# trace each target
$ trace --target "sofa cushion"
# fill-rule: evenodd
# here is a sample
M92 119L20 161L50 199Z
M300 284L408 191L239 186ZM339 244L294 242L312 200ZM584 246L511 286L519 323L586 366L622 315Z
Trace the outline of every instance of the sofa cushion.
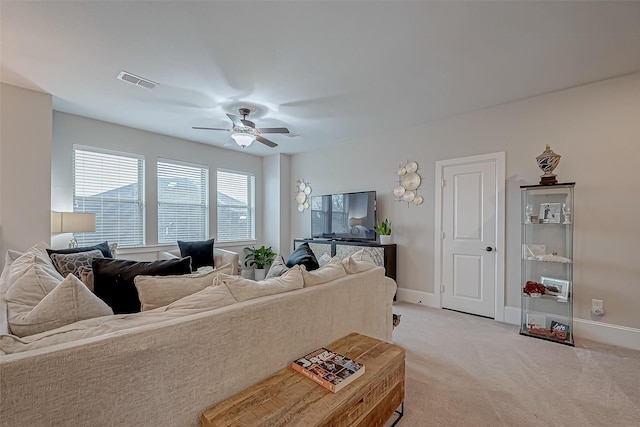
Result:
M289 270L281 254L279 254L271 265L268 272L265 277L267 279L280 276Z
M146 311L161 307L166 306L187 296L193 294L213 285L214 277L221 273L231 275L233 270L231 264L227 264L211 271L206 273L198 273L179 275L156 276L140 275L135 277L134 282L142 305L141 310Z
M185 241L178 241L177 243L182 257L190 256L192 261L192 269L197 270L202 267L211 266L215 266L214 255L214 239L203 241L193 241L189 242Z
M0 335L0 354L4 353L9 354L44 348L59 344L67 343L87 338L103 336L107 334L121 333L129 329L141 327L148 325L158 325L162 322L212 310L232 304L236 302L227 287L223 286L210 286L199 292L181 299L167 306L140 313L114 315L106 317L87 319L62 326L58 328L33 335L18 337L11 335ZM165 334L172 334L171 329L165 329Z
M349 274L353 274L372 269L376 267L374 260L366 249L361 249L347 258L343 259L343 264L345 271Z
M183 315L191 314L207 310L211 310L233 304L237 302L229 290L226 285L211 285L195 293L186 296L160 309L164 311L175 311L179 310Z
M9 309L9 327L13 334L21 337L40 333L82 320L114 314L111 308L91 292L76 276L69 274L63 281L58 284L51 281L46 285L45 273L39 279L39 283L45 287L53 285L53 289L44 296L35 306L31 306L17 302L13 299L8 301ZM19 282L9 291L12 295ZM39 266L34 266L35 270Z
M221 274L214 279L214 285L224 283L229 289L236 300L240 302L264 296L277 294L293 290L302 288L304 284L300 266L294 266L281 276L260 281L256 281L244 278L240 276L233 276Z
M46 249L49 256L52 254L68 254L91 251L96 249L100 250L105 258L113 258L113 256L107 241L91 246L71 248L59 249L55 250L51 249Z
M307 271L311 271L319 268L318 262L313 252L310 248L306 242L298 246L291 255L285 264L289 267L293 267L295 265L304 265L307 269Z
M116 314L125 313L133 313L141 311L141 303L134 282L134 278L139 275L174 275L191 273L191 257L181 259L146 262L139 262L127 260L100 258L94 259L92 263L94 278L94 293L108 304Z
M336 256L318 269L310 272L306 270L306 267L302 266L302 272L304 283L304 287L308 287L326 283L347 275L341 259Z
M91 267L93 258L103 258L103 254L100 250L96 249L90 251L66 254L52 253L50 256L57 271L65 278L68 274L72 274L79 278L80 278L80 274L79 269L82 267Z

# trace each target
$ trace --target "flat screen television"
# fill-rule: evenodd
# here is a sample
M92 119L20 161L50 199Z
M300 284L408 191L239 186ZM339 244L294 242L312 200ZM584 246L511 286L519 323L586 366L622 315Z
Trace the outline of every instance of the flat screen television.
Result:
M364 241L376 241L375 229L376 221L376 191L371 191L364 192L346 193L315 196L311 196L311 230L313 238L319 238Z

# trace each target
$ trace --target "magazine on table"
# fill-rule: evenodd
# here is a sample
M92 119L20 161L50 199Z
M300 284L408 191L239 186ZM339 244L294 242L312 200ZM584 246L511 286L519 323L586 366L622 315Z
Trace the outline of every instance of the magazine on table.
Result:
M364 374L365 370L365 366L343 355L331 351L325 348L320 348L296 360L292 364L292 368L312 380L326 388L334 394L357 378Z

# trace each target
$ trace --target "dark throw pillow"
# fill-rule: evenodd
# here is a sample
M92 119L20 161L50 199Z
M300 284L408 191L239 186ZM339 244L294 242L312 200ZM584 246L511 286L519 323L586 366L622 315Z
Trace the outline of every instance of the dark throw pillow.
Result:
M113 258L112 254L109 248L108 242L106 241L92 246L71 248L57 250L47 249L47 252L50 257L52 253L61 254L68 254L84 252L88 252L92 250L96 250L96 249L100 250L105 258Z
M291 268L295 265L304 265L308 271L315 270L319 268L319 264L314 254L306 242L298 246L288 259L286 263L287 267Z
M139 262L128 260L97 258L93 260L92 267L94 278L94 293L112 308L115 314L133 313L141 311L141 304L133 279L138 275L154 275L158 276L187 274L191 272L191 258L187 258L147 262Z
M201 267L207 266L211 266L215 267L214 260L214 238L206 241L193 241L189 242L185 241L177 241L180 250L181 256L184 257L190 256L192 260L192 269L196 270Z

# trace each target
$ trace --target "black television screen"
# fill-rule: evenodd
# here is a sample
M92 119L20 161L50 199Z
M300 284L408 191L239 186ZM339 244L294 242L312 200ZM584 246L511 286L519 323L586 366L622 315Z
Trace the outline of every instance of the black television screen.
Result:
M376 191L336 194L311 197L311 230L313 238L322 238L352 240L376 240L375 226L376 222Z

